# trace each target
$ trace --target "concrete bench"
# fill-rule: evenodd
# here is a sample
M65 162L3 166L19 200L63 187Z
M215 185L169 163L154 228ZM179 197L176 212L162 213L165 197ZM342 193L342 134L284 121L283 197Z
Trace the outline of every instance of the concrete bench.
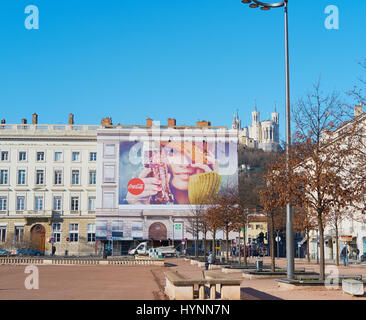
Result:
M343 279L342 282L342 289L344 293L347 293L356 296L363 296L364 294L364 285L362 281L356 280L347 279Z
M240 285L242 280L223 278L221 274L220 278L214 275L205 275L205 279L187 279L177 272L165 272L166 278L165 294L172 300L191 300L195 299L194 292L194 288L198 286L198 299L202 300L205 299L216 300L218 295L222 299L226 299L230 300L235 299L240 300ZM219 291L217 296L217 286Z

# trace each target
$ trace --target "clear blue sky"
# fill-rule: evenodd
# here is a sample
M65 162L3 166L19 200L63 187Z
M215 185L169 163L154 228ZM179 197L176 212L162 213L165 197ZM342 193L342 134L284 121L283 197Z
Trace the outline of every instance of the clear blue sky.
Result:
M86 124L99 123L102 117L111 116L114 123L131 124L144 124L146 116L166 123L168 117L177 118L177 124L193 124L198 120L210 120L213 125L231 125L233 112L238 108L243 124L249 124L255 99L263 119L268 117L276 102L281 115L281 136L284 137L284 52L283 9L277 9L267 12L251 9L239 0L22 0L2 0L0 12L0 118L6 118L7 123L19 123L24 116L30 121L32 112L39 113L39 123L65 123L69 112L73 112L77 123ZM362 72L357 63L366 57L366 0L290 0L290 39L292 100L304 94L321 73L325 90L349 90ZM26 30L24 26L24 8L31 4L37 5L40 13L40 30ZM340 12L340 29L329 31L324 26L326 5L338 5Z

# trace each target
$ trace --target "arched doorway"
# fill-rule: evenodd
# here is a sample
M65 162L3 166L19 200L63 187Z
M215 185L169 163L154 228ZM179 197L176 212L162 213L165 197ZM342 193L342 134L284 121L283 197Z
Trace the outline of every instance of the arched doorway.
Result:
M45 251L45 229L42 225L38 224L37 224L31 228L31 248L37 250L39 250L43 252Z
M152 224L149 229L149 239L158 240L167 240L167 230L166 226L162 223L158 222L156 222Z

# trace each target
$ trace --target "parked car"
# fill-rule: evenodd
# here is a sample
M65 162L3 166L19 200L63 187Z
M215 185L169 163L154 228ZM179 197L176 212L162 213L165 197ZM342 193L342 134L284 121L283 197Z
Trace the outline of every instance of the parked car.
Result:
M44 252L43 252L39 250L33 249L27 248L29 249L23 248L17 250L17 255L22 256L44 256Z
M9 251L0 249L0 256L7 256L11 254Z
M361 258L361 262L362 262L366 261L366 254L362 254L360 258Z

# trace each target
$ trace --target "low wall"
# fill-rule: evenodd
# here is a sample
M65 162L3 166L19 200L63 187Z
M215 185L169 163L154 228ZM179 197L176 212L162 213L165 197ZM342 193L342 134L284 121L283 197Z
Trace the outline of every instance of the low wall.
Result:
M35 258L31 257L0 257L0 265L27 265L31 264L36 265L118 265L123 266L150 265L165 266L164 260L160 259L141 259L137 260L125 259L104 259L74 258L44 258L40 257Z

